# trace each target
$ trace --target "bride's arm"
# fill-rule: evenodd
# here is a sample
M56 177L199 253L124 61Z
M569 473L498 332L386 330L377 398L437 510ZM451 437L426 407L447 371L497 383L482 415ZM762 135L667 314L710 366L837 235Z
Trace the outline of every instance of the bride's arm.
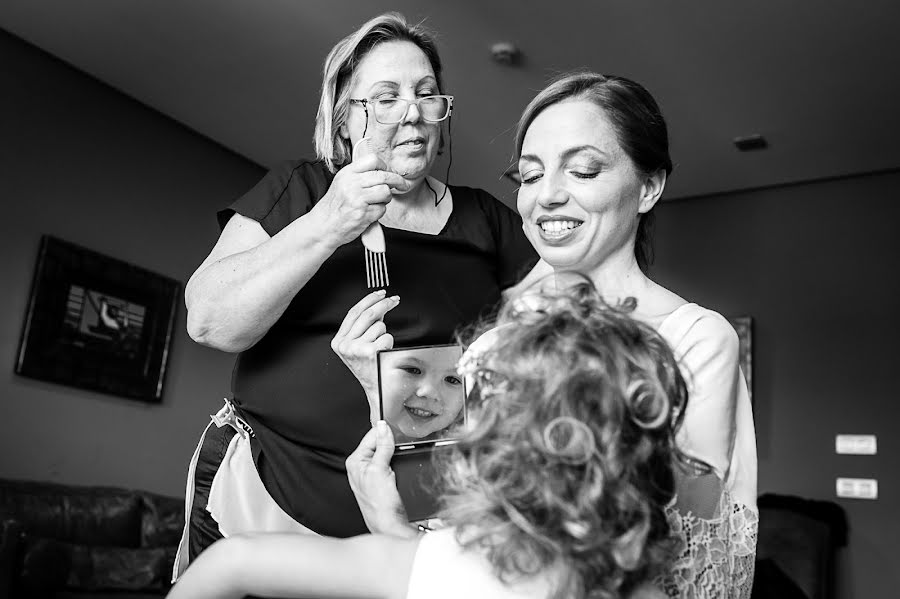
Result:
M246 536L239 535L218 541L200 555L182 576L168 595L168 599L240 599L248 595L276 598L369 598L400 599L405 597L418 539L402 539L379 535L364 535L347 539L339 539L287 533L263 533Z

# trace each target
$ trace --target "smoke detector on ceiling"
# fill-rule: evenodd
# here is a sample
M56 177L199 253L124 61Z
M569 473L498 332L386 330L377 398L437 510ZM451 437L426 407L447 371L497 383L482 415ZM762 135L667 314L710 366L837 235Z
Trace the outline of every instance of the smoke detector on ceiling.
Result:
M514 65L521 59L521 52L517 46L510 42L497 42L491 46L491 53L494 60L500 64L509 65Z

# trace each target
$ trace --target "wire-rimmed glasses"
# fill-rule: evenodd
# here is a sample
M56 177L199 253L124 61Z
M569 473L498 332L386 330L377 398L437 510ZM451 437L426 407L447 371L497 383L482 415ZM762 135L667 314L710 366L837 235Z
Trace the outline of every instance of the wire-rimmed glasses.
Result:
M396 124L402 122L407 115L410 105L416 105L422 119L428 122L439 122L444 120L452 113L453 95L429 95L410 100L398 97L393 97L369 99L349 99L351 103L361 104L368 113L368 106L372 106L375 119L379 124Z

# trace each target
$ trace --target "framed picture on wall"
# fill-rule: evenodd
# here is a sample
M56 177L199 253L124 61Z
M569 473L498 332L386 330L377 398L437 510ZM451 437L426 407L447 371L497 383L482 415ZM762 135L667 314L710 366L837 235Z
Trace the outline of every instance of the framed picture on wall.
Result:
M149 402L161 402L180 288L178 281L45 234L41 241L15 367L16 374L32 378Z
M750 397L752 403L753 397L752 354L752 317L748 316L737 316L728 319L736 331L739 339L739 361L741 369L745 377Z

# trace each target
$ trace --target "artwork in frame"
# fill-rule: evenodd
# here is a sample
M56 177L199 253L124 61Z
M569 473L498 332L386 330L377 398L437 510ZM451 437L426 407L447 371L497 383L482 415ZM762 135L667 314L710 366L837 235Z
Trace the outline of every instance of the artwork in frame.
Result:
M15 372L23 376L149 402L160 402L173 332L180 287L178 281L57 238L46 235L42 237L23 329L17 354Z
M745 377L751 402L753 401L752 352L752 317L748 316L736 316L728 319L737 333L739 340L739 361L741 369Z

